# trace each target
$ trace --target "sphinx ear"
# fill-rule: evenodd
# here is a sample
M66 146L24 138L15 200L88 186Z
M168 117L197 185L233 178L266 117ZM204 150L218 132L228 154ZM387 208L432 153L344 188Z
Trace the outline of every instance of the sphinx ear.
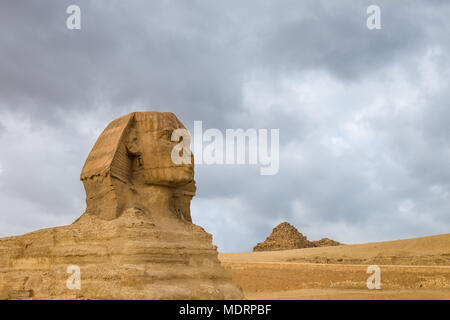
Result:
M127 138L126 136L125 142L128 153L134 156L140 155L142 154L141 145L138 134L136 129L132 128L131 128L128 133Z

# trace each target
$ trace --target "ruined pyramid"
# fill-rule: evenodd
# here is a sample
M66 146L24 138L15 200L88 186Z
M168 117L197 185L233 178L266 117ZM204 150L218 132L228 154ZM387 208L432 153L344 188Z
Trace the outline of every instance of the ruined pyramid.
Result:
M252 251L266 251L285 250L292 249L313 247L312 243L308 241L306 236L301 233L293 226L286 222L281 223L273 229L271 234L267 237L265 241L257 244Z
M331 246L342 245L338 242L327 238L315 241L310 241L292 225L286 222L282 222L273 229L271 234L267 237L265 241L257 244L253 249L253 251L271 251L284 250L316 247Z

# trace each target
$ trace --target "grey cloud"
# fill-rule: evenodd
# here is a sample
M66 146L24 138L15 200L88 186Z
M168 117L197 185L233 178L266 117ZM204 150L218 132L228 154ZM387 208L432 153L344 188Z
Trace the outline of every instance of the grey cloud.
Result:
M240 86L237 66L225 49L226 39L212 44L215 30L198 23L203 12L196 12L187 7L179 8L161 5L145 5L141 1L130 7L120 6L116 10L111 2L93 6L87 2L80 3L82 10L82 30L73 32L65 29L65 9L69 2L59 2L52 6L36 8L29 9L25 3L19 1L13 12L2 11L5 16L17 15L15 19L1 19L5 24L4 30L16 30L15 34L4 32L2 36L4 45L1 58L5 63L1 78L2 98L6 105L47 119L63 116L61 110L87 110L100 103L108 105L113 113L121 114L126 107L147 106L158 109L173 109L182 117L195 115L219 120L222 116L217 110L228 112L239 106ZM27 27L22 26L25 20Z
M73 1L16 1L0 3L0 143L1 155L0 196L3 207L0 217L0 236L73 221L84 208L84 192L78 174L97 134L114 118L135 110L172 110L191 130L193 120L202 120L205 128L279 128L282 152L279 175L266 177L258 175L258 166L196 166L198 198L194 200L192 213L195 221L212 233L221 251L250 250L256 241L263 241L275 223L288 220L316 236L335 236L341 241L369 241L448 232L450 225L448 210L450 189L448 111L448 45L450 4L446 1L377 1L382 10L382 30L370 32L365 26L368 1L270 1L231 1L226 2L192 1L186 4L175 1L77 1L82 10L82 31L70 31L65 28L66 8ZM415 101L420 112L383 113L381 108L394 109L406 93L389 91L389 85L377 86L377 81L388 84L400 70L411 87L421 89L426 81L418 66L431 48L443 51L434 62L439 72L437 78L442 88L435 92L426 92ZM322 143L337 135L347 122L354 124L363 122L377 135L373 146L348 140L349 148L338 158ZM311 86L312 93L329 112L319 117L310 101L281 90L286 83L306 83L308 71L323 77L323 86ZM277 98L260 112L245 100L245 91L254 79L264 84L253 91ZM369 100L385 98L378 113L361 116ZM410 213L399 213L398 206L407 199L415 201ZM327 100L321 100L332 89L341 93ZM338 88L329 88L326 76L338 84ZM360 92L355 87L377 78ZM304 213L293 207L296 201L305 207ZM302 152L302 160L289 155Z

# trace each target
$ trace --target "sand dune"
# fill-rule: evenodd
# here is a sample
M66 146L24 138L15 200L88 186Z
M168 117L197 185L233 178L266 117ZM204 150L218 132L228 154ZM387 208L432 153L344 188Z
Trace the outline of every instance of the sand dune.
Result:
M298 249L282 251L235 253L222 253L218 256L223 265L232 275L233 281L241 285L247 298L252 299L450 299L450 234L383 242L332 247ZM367 290L366 281L369 276L366 272L367 265L380 265L381 273L381 290Z
M450 266L450 234L444 234L433 236L391 241L329 247L309 248L279 251L260 252L228 253L219 253L220 260L224 262L301 262L335 264L356 264L403 265Z

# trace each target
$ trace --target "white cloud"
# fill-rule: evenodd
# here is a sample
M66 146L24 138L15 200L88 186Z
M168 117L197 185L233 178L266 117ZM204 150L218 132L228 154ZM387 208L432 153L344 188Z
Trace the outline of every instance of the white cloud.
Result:
M432 47L416 58L417 66L401 63L381 69L361 78L358 82L347 83L322 71L311 71L304 74L279 78L259 73L255 80L248 80L244 92L246 112L256 119L271 113L283 112L298 124L297 130L291 130L292 135L283 135L282 127L281 169L290 173L298 182L292 194L301 198L293 201L291 213L285 213L286 220L290 219L311 239L328 236L347 243L384 240L401 237L410 237L445 232L449 222L442 214L449 207L446 188L425 177L433 166L441 167L440 159L446 158L445 154L437 156L448 149L442 145L434 147L426 140L429 133L423 125L424 118L434 112L434 98L441 96L448 102L447 91L450 74L441 64L448 61L448 53Z
M398 208L399 211L403 213L407 213L414 209L415 205L413 200L409 199L405 199L407 200L402 201Z
M191 207L191 211L193 222L203 227L208 232L213 234L213 243L218 246L219 250L228 252L239 251L243 249L250 251L257 241L260 241L257 236L256 227L260 224L262 219L258 219L258 215L254 213L252 208L242 198L232 197L228 198L224 197L205 198L197 197L193 201Z
M368 242L370 238L365 234L366 230L357 225L353 225L349 222L343 221L332 221L322 217L319 213L310 208L307 208L303 202L299 200L295 200L291 203L292 217L292 223L310 240L318 240L325 237L347 244L360 242L363 239Z
M14 114L2 112L2 121L6 128L5 132L0 136L0 144L6 152L2 153L2 165L9 169L3 171L0 183L0 201L6 213L0 216L0 225L4 226L0 231L0 236L7 236L16 230L27 232L37 229L71 223L82 214L85 206L83 187L79 177L84 160L90 146L79 143L80 136L73 134L72 129L49 126L36 126L30 118Z
M438 197L438 198L442 199L446 199L448 198L450 193L449 194L448 188L447 190L444 186L438 185L433 185L431 188L432 193Z

